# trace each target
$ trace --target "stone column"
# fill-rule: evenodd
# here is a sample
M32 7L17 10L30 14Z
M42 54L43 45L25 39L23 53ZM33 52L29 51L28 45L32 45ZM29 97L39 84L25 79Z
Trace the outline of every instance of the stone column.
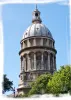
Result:
M44 69L43 62L43 54L42 52L41 61L41 69L43 70Z
M36 54L34 52L34 68L36 71Z
M24 71L24 55L23 58L22 67L22 71Z
M23 57L20 58L21 62L21 73L23 70Z
M24 71L26 71L26 60L24 56Z
M30 56L28 54L28 71L32 70L31 69L31 67Z
M50 53L48 51L48 69L50 72Z

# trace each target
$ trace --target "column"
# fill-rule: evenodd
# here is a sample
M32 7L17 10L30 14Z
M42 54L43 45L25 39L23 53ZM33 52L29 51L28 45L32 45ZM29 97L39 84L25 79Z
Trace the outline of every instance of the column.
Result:
M44 69L43 62L43 54L42 52L41 61L41 69L43 70Z
M34 68L36 71L36 54L34 52Z
M27 71L30 71L31 69L30 58L29 54L28 53L27 60L28 66L27 67Z
M50 53L48 51L48 69L50 72Z
M23 58L22 67L22 71L24 71L24 55Z
M19 58L21 59L21 71L23 71L23 57Z
M24 56L24 71L26 71L26 60Z

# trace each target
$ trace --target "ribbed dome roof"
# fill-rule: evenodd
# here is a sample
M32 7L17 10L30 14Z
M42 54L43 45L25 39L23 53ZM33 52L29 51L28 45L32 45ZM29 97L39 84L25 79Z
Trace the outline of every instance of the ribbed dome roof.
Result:
M28 37L35 36L46 36L52 38L52 36L49 30L46 26L41 23L32 23L27 29L24 33L23 35L23 39Z
M27 29L24 33L23 35L23 39L28 38L26 37L37 36L46 36L52 38L51 32L49 30L46 26L41 23L42 21L40 17L40 13L36 7L36 11L35 9L32 14L33 14L32 23Z

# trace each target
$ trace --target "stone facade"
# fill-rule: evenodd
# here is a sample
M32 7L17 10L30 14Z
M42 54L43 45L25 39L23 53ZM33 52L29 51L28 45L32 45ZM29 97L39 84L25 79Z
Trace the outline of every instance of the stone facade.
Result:
M53 74L56 70L56 54L57 52L55 48L55 42L51 35L51 33L47 34L49 33L45 34L46 30L45 31L44 27L40 26L40 28L38 25L40 25L42 21L41 22L40 15L40 14L38 10L36 9L33 14L33 16L35 16L34 20L33 18L32 21L33 26L30 26L34 28L30 28L31 29L26 32L28 33L24 33L23 39L22 39L20 43L21 43L21 49L19 53L20 57L21 64L20 71L20 76L19 74L20 81L19 79L18 93L21 94L25 93L30 90L31 86L30 88L29 83L35 80L37 76L42 75L40 74L46 73L48 72ZM40 31L36 32L35 31L36 27L35 29L34 22L36 25L37 26L38 26L38 28ZM30 32L30 35L25 37L26 34L29 34ZM41 32L41 30L43 30L43 34L42 36ZM37 32L40 35L36 35ZM36 14L37 12L37 16L36 18ZM33 30L34 29L34 32ZM49 35L51 36L48 36Z

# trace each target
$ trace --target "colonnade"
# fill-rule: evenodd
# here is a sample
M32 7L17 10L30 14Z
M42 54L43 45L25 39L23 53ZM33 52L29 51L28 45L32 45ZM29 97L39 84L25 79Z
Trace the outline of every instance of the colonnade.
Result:
M24 71L22 70L26 71L39 70L46 70L51 71L52 69L52 71L56 70L56 58L54 54L47 52L40 53L42 52L40 52L34 53L33 52L29 54L25 54L22 58L21 56L21 71Z

